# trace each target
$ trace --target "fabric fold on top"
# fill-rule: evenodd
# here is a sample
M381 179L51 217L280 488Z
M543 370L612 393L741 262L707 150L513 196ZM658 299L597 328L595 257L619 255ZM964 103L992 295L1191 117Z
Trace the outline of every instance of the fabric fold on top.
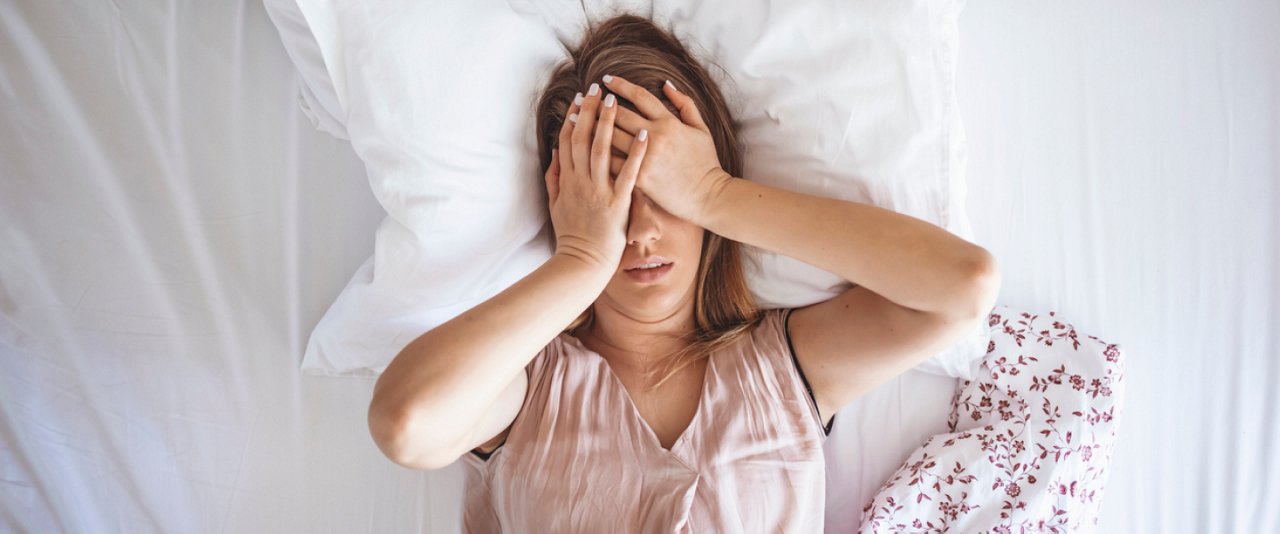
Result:
M614 531L621 525L626 532L820 532L823 527L825 496L825 464L822 448L826 435L789 348L784 321L787 309L767 310L760 324L736 343L710 356L700 405L689 426L669 450L663 449L605 359L565 332L555 339L526 366L530 381L524 405L505 442L486 459L477 454L466 454L467 482L464 530L468 532L581 532Z

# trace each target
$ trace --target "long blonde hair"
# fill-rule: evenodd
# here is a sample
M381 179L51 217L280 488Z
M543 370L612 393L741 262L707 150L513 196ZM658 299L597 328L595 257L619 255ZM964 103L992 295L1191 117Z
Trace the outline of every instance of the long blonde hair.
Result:
M536 105L537 140L542 176L551 163L551 150L556 147L563 119L576 93L605 74L617 75L646 89L658 97L678 117L678 109L662 95L661 85L668 79L693 99L712 135L721 167L732 176L742 176L742 148L727 105L715 81L675 37L646 18L622 14L590 27L579 46L569 51L570 57L554 69ZM694 309L696 329L683 338L683 348L665 356L659 366L648 373L661 372L661 378L649 388L656 388L685 367L735 342L758 325L763 316L749 289L743 272L740 245L736 242L705 230L697 279ZM590 329L594 323L594 304L565 328L566 333L581 327ZM619 97L617 104L639 112L631 102Z

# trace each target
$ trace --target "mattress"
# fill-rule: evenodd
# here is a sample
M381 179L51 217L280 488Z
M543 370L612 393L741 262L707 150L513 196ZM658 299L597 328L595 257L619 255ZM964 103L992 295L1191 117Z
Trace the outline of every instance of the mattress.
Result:
M259 2L0 3L0 531L353 532L458 531L461 467L426 473L399 468L377 452L364 420L373 380L303 375L298 370L308 333L372 248L371 236L382 214L350 145L317 131L299 110L297 81L277 35ZM968 204L976 241L996 255L1005 278L1000 303L1063 314L1078 328L1127 346L1127 406L1098 529L1103 532L1280 531L1280 411L1280 248L1280 5L1245 1L1116 5L1093 0L1076 3L970 3L961 18L959 90L968 148ZM841 421L893 405L903 427L884 429L888 439L911 444L944 429L955 380L910 371L840 412L828 449L828 531L855 531L862 505L908 456L900 445L876 446L878 436L841 436Z

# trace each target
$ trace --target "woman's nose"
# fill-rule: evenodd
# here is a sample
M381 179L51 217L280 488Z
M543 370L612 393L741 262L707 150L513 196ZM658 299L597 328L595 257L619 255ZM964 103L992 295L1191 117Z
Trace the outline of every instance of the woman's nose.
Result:
M645 242L658 240L661 236L661 232L655 211L647 198L642 193L633 198L631 207L627 232L628 244L638 244Z

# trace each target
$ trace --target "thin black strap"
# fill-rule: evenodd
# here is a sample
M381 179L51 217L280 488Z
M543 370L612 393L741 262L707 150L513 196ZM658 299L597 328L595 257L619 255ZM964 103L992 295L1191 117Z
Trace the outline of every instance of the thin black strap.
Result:
M485 461L488 461L493 452L494 452L498 449L496 447L494 450L487 453L483 452L473 449L470 452L474 454L481 459Z
M784 329L787 342L794 364L816 409L817 403L810 385L796 357L795 350L791 338L789 327L789 320L794 308L786 310L784 318ZM825 434L829 436L834 422L833 416L824 429Z
M506 437L496 446L491 451L487 452L479 451L478 447L470 450L469 452L486 461L490 459L491 455L495 453L504 446L509 438L510 438L509 433L510 428L508 428L508 436Z

